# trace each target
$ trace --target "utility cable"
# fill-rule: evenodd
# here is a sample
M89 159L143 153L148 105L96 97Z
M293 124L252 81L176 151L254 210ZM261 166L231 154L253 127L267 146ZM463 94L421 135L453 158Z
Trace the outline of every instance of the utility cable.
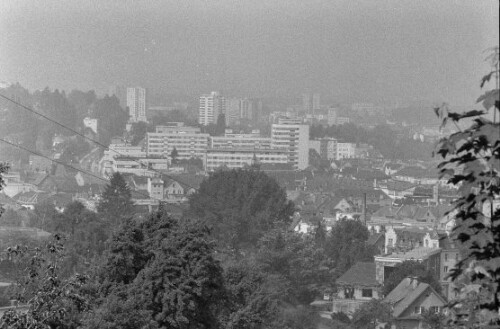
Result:
M14 104L19 106L24 109L49 121L54 123L59 126L64 128L81 137L88 140L101 147L107 149L125 157L129 157L93 139L88 137L72 128L68 127L41 113L36 111L29 107L19 102L0 93L0 97ZM161 175L160 177L164 176L180 183L184 185L197 191L197 188L179 180L170 175L161 172L152 168L148 169ZM144 164L139 161L132 158L130 159L142 166Z

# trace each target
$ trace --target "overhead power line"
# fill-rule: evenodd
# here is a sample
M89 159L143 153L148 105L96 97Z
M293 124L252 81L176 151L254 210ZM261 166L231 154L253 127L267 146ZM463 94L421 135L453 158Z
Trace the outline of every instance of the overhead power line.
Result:
M107 149L125 157L129 157L93 139L88 137L81 133L43 114L19 102L0 93L0 97L14 104L19 106L24 109L53 123L68 130L81 137L88 140L101 147ZM161 172L157 170L152 168L148 168L148 169L161 175L183 184L184 185L197 191L197 188L178 179L177 179L170 175ZM139 161L132 158L131 160L141 165L141 166L144 164Z
M109 180L86 171L75 167L60 161L58 161L42 154L8 141L4 139L0 138L0 142L2 142L9 145L20 149L30 153L44 158L49 160L54 163L59 164L72 169L100 180L109 183ZM152 198L150 195L145 194L139 191L134 191L138 194L143 196L147 198ZM173 206L178 208L179 209L184 210L183 208L175 204L170 204L169 202L169 205L173 205ZM152 199L154 199L158 201L162 201L162 200L155 198Z

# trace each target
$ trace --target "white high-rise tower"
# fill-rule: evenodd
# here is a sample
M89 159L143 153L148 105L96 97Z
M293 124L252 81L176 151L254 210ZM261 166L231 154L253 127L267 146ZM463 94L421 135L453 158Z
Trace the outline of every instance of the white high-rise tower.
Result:
M129 113L129 118L130 122L137 122L142 121L147 122L146 113L146 89L139 87L128 87L127 90L127 106Z
M225 97L221 96L219 92L214 91L209 94L205 94L200 96L199 116L199 124L207 126L205 125L213 124L217 123L218 116L221 114L225 114L226 110L225 101Z

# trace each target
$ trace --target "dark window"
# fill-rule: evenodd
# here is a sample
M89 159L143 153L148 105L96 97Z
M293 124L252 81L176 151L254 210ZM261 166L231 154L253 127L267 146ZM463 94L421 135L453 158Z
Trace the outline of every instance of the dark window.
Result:
M362 289L362 297L371 297L369 298L373 297L373 294L372 289Z

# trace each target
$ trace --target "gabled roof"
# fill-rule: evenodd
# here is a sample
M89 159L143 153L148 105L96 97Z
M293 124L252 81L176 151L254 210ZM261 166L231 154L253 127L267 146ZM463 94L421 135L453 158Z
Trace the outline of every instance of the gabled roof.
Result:
M376 279L376 267L375 263L371 262L358 262L353 266L339 278L337 279L336 283L339 285L346 285L357 286L374 287L381 285Z
M378 209L374 214L373 212L372 217L395 218L394 219L398 218L397 214L399 209L398 207L390 206L385 206Z
M12 198L8 196L2 191L1 193L0 191L0 207L4 205L7 205L11 207L18 208L21 206Z
M373 233L375 234L371 234L366 242L366 243L368 246L372 246L376 244L379 240L384 238L384 233Z
M394 176L403 176L415 178L437 178L438 174L437 170L425 169L421 167L415 166L409 166L403 168L394 174Z
M363 197L366 192L367 198L375 198L384 200L389 199L389 198L386 193L380 190L372 188L365 187L355 188L349 188L347 187L336 190L336 195L346 197Z
M418 298L422 295L427 292L434 293L442 301L443 305L446 304L445 300L436 292L434 290L431 286L426 283L415 281L416 279L409 278L405 278L385 297L384 301L392 305L393 305L393 316L397 318L402 315L404 311L411 307Z
M41 184L49 175L46 173L40 172L42 173L36 173L27 175L25 182L37 186Z
M405 191L417 186L414 184L409 182L401 181L397 181L393 180L391 181L387 181L386 186L386 188L389 190L400 191Z

